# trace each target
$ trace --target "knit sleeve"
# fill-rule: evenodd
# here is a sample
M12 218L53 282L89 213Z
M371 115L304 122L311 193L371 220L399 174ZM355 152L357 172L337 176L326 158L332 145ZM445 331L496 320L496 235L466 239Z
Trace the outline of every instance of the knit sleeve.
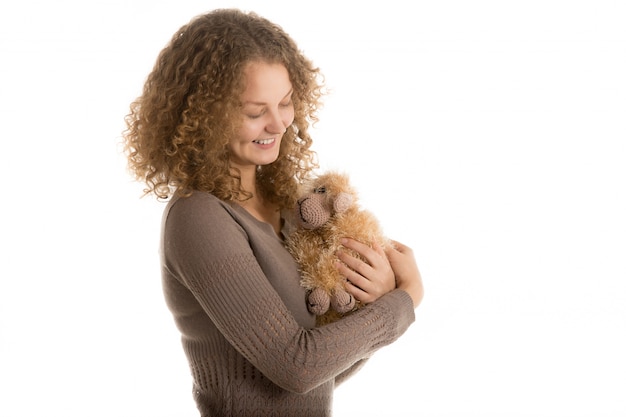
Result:
M187 205L174 205L164 225L164 246L165 264L191 293L225 339L244 357L274 383L288 391L304 393L329 380L339 376L361 360L401 336L414 320L413 305L410 296L402 290L395 290L338 322L314 329L305 329L299 325L265 276L252 251L245 232L222 206L218 206L198 212Z
M335 377L335 387L340 385L349 379L364 367L364 365L368 362L369 358L364 358L357 362L350 368Z

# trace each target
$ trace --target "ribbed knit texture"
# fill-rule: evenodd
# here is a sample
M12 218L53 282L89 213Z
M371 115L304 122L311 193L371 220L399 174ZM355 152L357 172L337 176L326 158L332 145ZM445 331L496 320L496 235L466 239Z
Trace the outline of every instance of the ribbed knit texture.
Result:
M331 416L333 390L336 385L350 376L378 349L396 340L414 320L413 302L405 291L397 290L335 323L315 329L315 317L308 311L296 264L270 226L257 220L241 207L222 202L210 194L196 192L191 197L175 199L168 204L163 216L162 255L163 288L167 304L181 333L183 347L188 359L194 383L194 397L202 416L238 417L287 416Z

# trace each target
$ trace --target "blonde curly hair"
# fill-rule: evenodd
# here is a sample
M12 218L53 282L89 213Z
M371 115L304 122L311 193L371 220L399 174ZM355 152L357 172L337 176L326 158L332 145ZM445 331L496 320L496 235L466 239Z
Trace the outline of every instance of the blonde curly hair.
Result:
M295 202L296 188L317 166L315 152L311 151L312 140L308 131L310 125L316 122L322 91L322 80L320 72L299 50L294 41L277 25L255 14L233 9L219 9L194 18L176 32L170 42L161 52L152 71L147 78L141 96L132 103L125 119L127 127L123 135L129 168L136 178L147 185L146 194L154 193L158 198L168 198L174 194L187 195L194 191L208 191L224 201L243 201L252 195L242 188L238 171L231 169L228 143L242 122L240 98L244 90L244 70L247 64L257 61L283 64L287 69L293 88L294 121L283 136L279 156L274 163L257 168L257 185L263 196L281 208L291 207Z

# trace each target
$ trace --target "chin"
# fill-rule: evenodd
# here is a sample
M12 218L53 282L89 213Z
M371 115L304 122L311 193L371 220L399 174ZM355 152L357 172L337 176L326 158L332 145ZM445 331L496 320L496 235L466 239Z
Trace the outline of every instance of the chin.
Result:
M278 159L278 155L274 156L276 157L270 158L263 158L263 160L259 161L260 162L256 165L263 166L268 165L274 163Z

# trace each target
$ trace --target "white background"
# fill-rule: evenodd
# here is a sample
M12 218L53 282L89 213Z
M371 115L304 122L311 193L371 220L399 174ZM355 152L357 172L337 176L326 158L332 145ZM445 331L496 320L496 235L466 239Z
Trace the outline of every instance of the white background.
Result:
M626 416L626 23L626 5L619 0L351 2L236 1L40 1L4 2L0 9L0 149L2 184L0 314L0 416L37 416L195 416L188 373L176 330L161 298L157 248L162 206L151 198L139 199L143 187L128 175L119 145L123 119L162 47L176 30L194 16L214 8L231 6L254 10L282 25L324 72L330 90L316 132L316 148L324 168L341 168L351 175L365 206L379 217L388 235L414 247L427 291L414 325L397 343L381 350L362 372L336 391L335 416Z

